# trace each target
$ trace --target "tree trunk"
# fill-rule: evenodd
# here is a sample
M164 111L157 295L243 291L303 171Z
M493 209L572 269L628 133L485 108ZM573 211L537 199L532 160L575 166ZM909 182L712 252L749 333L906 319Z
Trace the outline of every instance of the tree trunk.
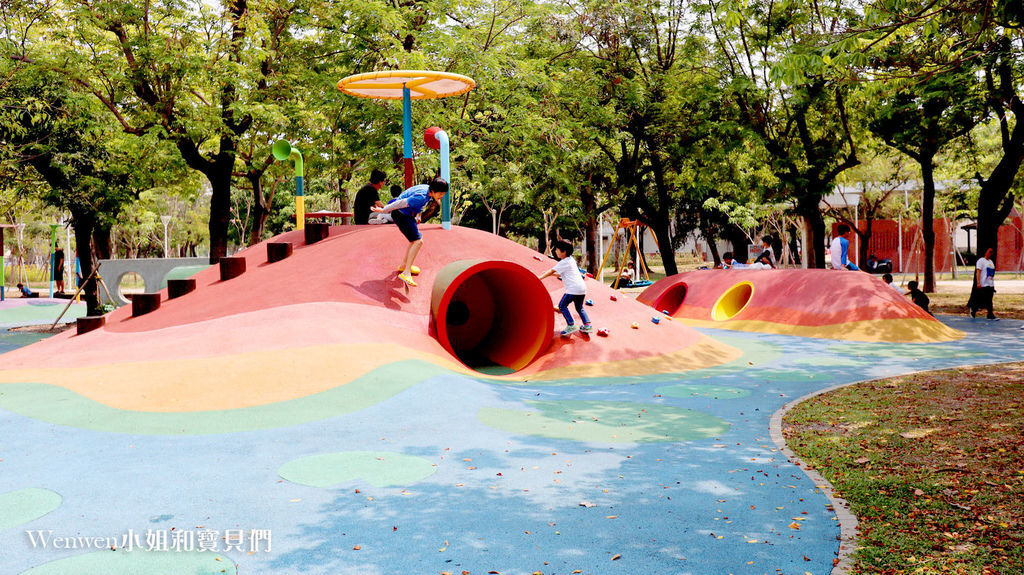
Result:
M788 243L794 266L800 266L802 261L801 256L801 247L799 244L799 230L795 225L791 225L788 230L789 237L789 241Z
M701 226L700 229L701 234L706 242L711 253L713 262L713 266L719 266L721 263L721 257L718 251L716 239L709 226Z
M589 184L581 188L581 200L583 207L583 211L586 217L584 239L586 247L587 257L586 268L595 278L598 277L600 258L603 254L597 253L598 215L597 200Z
M261 240L266 221L270 212L267 198L264 197L262 185L262 179L263 171L257 173L249 172L246 176L252 186L253 198L253 221L248 242L249 246L258 244Z
M810 267L825 269L825 224L819 206L821 194L810 194L799 206L799 212L803 216L808 233L808 245L804 246L805 257Z
M672 200L670 187L665 178L663 163L659 154L652 149L650 154L658 200L658 206L654 213L652 230L658 243L659 252L663 262L666 276L678 274L678 270L675 260L673 244L671 236L671 208Z
M208 227L210 236L210 263L214 264L227 255L228 239L228 232L230 221L230 204L231 182L235 159L235 143L229 136L222 136L220 142L220 151L211 161L203 157L196 143L185 137L177 138L176 144L184 160L189 167L203 173L211 184L210 218Z
M934 259L935 244L934 221L934 202L935 194L933 156L929 155L922 155L920 162L923 182L921 227L922 231L924 248L924 274L922 291L930 293L935 292L935 280Z
M72 208L71 212L76 244L76 255L79 261L81 276L83 280L89 279L83 285L83 293L87 308L87 316L93 316L102 315L99 304L96 277L91 277L94 268L93 263L92 245L93 229L95 225L95 219L92 214Z
M746 263L748 254L749 239L742 229L735 225L730 224L726 227L724 236L729 243L734 257L738 262Z
M668 224L652 229L658 242L658 246L665 270L666 276L674 275L678 273L678 269L675 261L670 232Z
M111 230L110 226L107 226L97 223L93 225L92 237L93 239L93 250L98 260L103 259L112 259L112 251Z
M860 244L859 255L860 261L865 263L869 260L870 254L870 240L872 236L873 220L872 218L867 218L864 220L865 224L865 231L860 236Z
M339 203L339 210L345 212L350 210L350 200L346 189L343 185L345 181L340 178L337 180ZM351 220L346 219L345 222L349 222Z
M222 151L218 156L217 161L208 177L210 181L212 189L209 226L210 242L210 264L217 264L221 258L226 257L228 252L228 233L230 222L230 206L231 180L234 155L230 153L231 161L229 162L220 158L225 155Z
M1011 210L1014 198L1010 191L1019 163L1011 170L1003 167L1006 162L1005 157L992 173L990 178L982 183L978 200L977 223L977 253L982 256L988 248L994 249L998 254L998 230Z

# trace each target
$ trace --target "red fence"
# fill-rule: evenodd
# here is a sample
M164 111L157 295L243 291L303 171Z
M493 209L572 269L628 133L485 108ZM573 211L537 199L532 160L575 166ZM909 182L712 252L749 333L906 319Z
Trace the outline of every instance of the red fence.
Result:
M1024 242L1021 235L1022 221L1020 217L1008 218L999 230L996 269L1002 271L1015 271L1019 268ZM872 234L869 245L868 256L873 255L880 259L891 259L895 271L900 272L899 241L900 230L898 222L893 220L874 220L872 224ZM904 221L902 229L903 264L908 273L923 272L923 240L919 233L920 223ZM935 238L935 271L940 272L949 272L953 261L952 246L952 236L956 231L947 218L933 220L933 227ZM976 234L970 231L970 252L977 253ZM855 257L855 248L858 244L858 239L851 238L851 257ZM862 232L866 229L866 223L861 220L859 228ZM832 232L835 233L838 224L834 224ZM960 250L966 250L968 246L961 246ZM867 262L859 262L862 268Z

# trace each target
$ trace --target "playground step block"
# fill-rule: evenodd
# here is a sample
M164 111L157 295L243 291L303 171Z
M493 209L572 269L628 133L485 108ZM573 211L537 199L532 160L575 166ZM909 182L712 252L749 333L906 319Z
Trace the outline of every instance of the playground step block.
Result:
M185 279L171 279L167 281L168 299L174 299L196 290L196 280L192 278L187 278Z
M219 260L220 272L220 281L227 281L243 274L246 270L246 262L244 257L224 257Z
M315 243L321 240L326 239L329 235L329 224L322 222L311 222L305 224L304 231L305 241L306 245Z
M76 332L78 336L100 328L105 325L105 316L85 316L77 319L76 324Z
M159 293L139 293L132 296L132 317L138 317L152 312L160 308L161 299Z
M282 260L292 255L293 251L293 245L289 242L272 242L267 244L267 259L268 263L274 263Z

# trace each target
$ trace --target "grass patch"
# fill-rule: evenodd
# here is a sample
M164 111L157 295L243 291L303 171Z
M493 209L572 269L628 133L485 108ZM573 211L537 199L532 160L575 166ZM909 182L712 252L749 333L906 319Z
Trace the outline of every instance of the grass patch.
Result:
M1024 363L926 373L854 385L805 401L785 415L784 434L790 447L831 482L840 496L847 500L859 520L858 549L853 573L922 574L1024 574L1024 398Z
M933 293L928 295L930 300L930 311L937 313L967 316L968 312L966 305L969 295L965 293ZM1009 319L1024 319L1024 294L1009 294L996 291L993 302L996 316ZM986 312L982 311L978 317L984 317Z

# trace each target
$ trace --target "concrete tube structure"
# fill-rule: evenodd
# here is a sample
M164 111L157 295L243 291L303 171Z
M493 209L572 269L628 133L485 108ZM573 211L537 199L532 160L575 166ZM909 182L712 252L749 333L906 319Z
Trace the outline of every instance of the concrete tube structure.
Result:
M534 273L522 266L508 261L459 260L448 264L438 272L432 289L431 310L437 341L449 352L467 366L475 369L497 365L516 371L530 364L550 346L554 325L551 296Z

